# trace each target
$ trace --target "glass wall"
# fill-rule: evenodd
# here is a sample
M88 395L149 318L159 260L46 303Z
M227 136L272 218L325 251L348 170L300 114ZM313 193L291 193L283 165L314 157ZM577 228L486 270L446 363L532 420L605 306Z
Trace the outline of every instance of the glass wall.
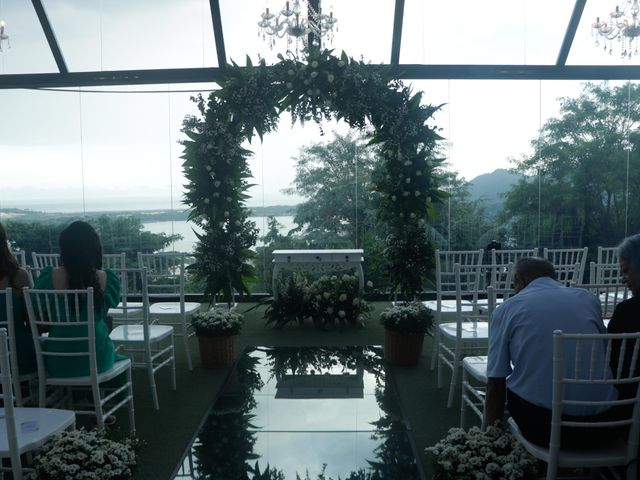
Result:
M482 248L495 239L505 248L550 247L611 246L640 229L631 199L638 197L638 83L557 81L434 80L407 82L415 91L424 91L423 102L441 106L431 121L443 138L435 155L443 160L440 186L447 194L427 228L435 246L445 249ZM56 252L58 231L73 218L87 218L99 228L106 252L126 252L132 259L138 251L193 251L197 227L187 221L188 207L182 203L185 180L182 171L182 119L198 111L190 98L198 92L207 95L218 86L191 84L55 90L0 90L0 153L4 166L0 181L0 221L6 224L16 249L43 253ZM289 115L282 114L278 131L244 146L253 152L249 162L253 176L247 202L260 234L255 248L258 279L251 289L259 293L270 289L271 251L275 248L364 248L368 279L383 279L380 260L384 228L376 223L369 179L377 160L375 149L366 146L366 132L354 132L342 123L292 125ZM125 2L46 2L71 69L149 68L216 65L208 2L201 0L157 5L171 11L172 21L156 19L157 10L143 6L130 12ZM487 15L500 26L495 36L473 27L453 36L428 19L457 17L449 6L407 0L401 57L405 63L555 63L547 44L558 45L574 2L534 2L522 0L477 8L470 2L463 5L476 15ZM21 2L5 2L0 16L11 19L12 48L0 53L2 73L53 72L55 65L34 16ZM335 15L342 20L334 41L353 56L374 62L386 61L390 52L392 1L384 1L368 23L379 28L375 43L356 33L359 5L336 5ZM233 2L221 1L228 56L236 60L251 50L273 62L276 57L260 39L242 40L256 34L254 21L229 27L240 13ZM593 47L588 24L583 17L569 63L582 63ZM148 29L142 14L153 9L156 31L143 39L131 30L136 22ZM543 13L551 11L564 21L540 22ZM180 26L189 34L178 38L171 33ZM64 22L74 11L82 21ZM118 14L126 9L131 14L124 20ZM155 48L163 40L166 50Z

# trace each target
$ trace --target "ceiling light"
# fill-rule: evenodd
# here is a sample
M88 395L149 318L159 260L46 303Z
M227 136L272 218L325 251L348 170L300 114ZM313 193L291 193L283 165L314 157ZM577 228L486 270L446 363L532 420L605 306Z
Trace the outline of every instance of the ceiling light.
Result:
M291 51L295 47L295 53L299 54L301 49L306 51L309 47L308 43L311 35L313 46L320 47L324 41L333 42L334 30L337 31L337 19L333 14L333 7L330 8L329 14L323 14L318 0L318 8L316 12L309 1L303 0L293 0L293 2L286 1L283 9L278 13L273 13L267 6L261 15L261 19L258 23L259 33L263 40L267 41L272 50L276 44L276 39L286 38L286 50Z
M623 0L623 6L616 5L615 10L611 12L606 20L601 20L599 16L592 25L592 31L596 37L596 44L597 48L601 45L600 40L604 45L604 50L613 56L614 43L619 44L620 56L623 58L630 58L635 55L638 55L637 37L640 36L640 26L638 16L640 12L639 0Z

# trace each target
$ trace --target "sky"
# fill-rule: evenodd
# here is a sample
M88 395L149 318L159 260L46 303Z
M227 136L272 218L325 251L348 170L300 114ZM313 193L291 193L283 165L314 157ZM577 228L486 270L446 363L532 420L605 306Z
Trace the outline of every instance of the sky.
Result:
M181 171L181 124L184 117L197 111L186 90L215 90L216 84L190 84L97 88L68 91L0 90L0 207L15 206L86 211L130 206L141 209L179 207L184 181ZM43 0L70 71L146 68L217 66L208 0ZM571 0L495 0L481 3L470 0L455 2L406 0L400 63L553 64L575 1ZM510 160L530 153L530 143L546 119L558 115L558 97L579 95L580 81L533 81L435 80L407 82L416 91L423 90L424 103L443 105L431 121L447 141L442 145L451 166L467 179L511 165ZM298 203L300 198L281 193L294 180L294 158L302 146L331 139L331 131L346 132L349 127L337 123L324 125L324 138L315 124L291 127L290 119L283 114L278 131L248 146L255 153L250 163L256 185L250 192L249 206ZM390 56L394 0L333 0L333 11L339 22L332 47L370 63L388 62ZM20 0L0 0L0 18L5 20L12 45L0 52L0 74L49 72L57 70L31 3ZM258 35L256 23L265 5L277 11L285 2L270 0L220 0L227 56L242 65L246 55L273 62L279 49L270 50ZM595 48L589 25L597 15L604 16L611 7L606 0L588 2L567 64L621 64L620 60ZM155 93L135 93L141 90L159 90Z

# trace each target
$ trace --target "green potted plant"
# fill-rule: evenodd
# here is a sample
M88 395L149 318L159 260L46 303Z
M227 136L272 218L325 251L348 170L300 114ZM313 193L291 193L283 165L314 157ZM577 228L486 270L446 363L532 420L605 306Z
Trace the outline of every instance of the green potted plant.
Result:
M57 480L61 479L76 480L94 478L104 480L126 480L132 478L134 468L136 464L136 448L139 442L134 438L128 438L118 441L107 438L104 430L97 430L87 431L83 429L61 432L47 442L35 458L33 463L35 478L42 480Z
M429 333L433 325L433 314L426 306L419 302L407 302L398 304L383 311L380 316L380 322L385 328L385 334L384 357L387 362L396 365L414 365L418 362L422 349L425 333Z
M226 308L214 307L208 311L198 313L192 316L191 323L198 340L202 367L207 368L225 367L232 365L235 358L235 337L241 330L243 322L243 316L236 311Z

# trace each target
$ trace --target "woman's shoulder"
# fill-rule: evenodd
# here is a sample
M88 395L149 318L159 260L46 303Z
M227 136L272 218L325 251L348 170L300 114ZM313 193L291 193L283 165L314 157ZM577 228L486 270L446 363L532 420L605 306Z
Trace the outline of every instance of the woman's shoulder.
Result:
M640 297L632 297L617 304L608 326L609 333L618 333L638 331L640 328L640 324L638 324L638 319L640 316Z
M106 268L103 271L106 276L106 281L104 291L104 296L108 304L112 306L117 304L119 301L121 285L120 284L120 280L117 274L110 269Z
M24 287L32 287L32 279L29 273L25 269L21 267L16 272L13 277L11 281L12 287L16 289L20 289Z
M38 275L33 288L37 288L52 289L53 266L47 266L42 269Z

